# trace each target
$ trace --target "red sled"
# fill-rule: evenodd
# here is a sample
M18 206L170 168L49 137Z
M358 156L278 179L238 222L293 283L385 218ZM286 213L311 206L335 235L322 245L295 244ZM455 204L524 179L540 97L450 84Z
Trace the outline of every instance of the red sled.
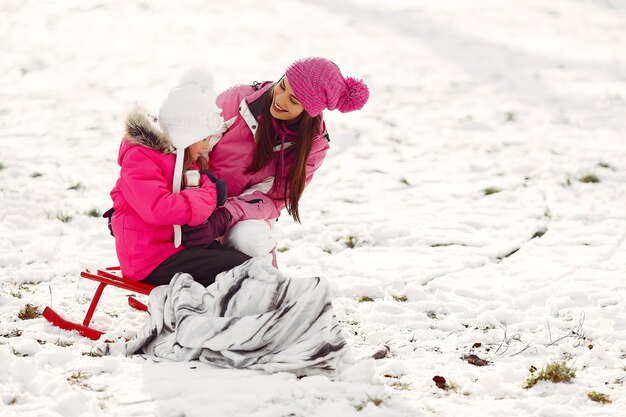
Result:
M148 284L130 280L124 277L121 273L120 267L110 267L103 269L98 269L96 275L86 271L81 272L80 276L100 283L95 292L82 324L75 323L64 319L50 307L46 307L42 314L47 321L56 326L66 330L76 330L82 335L93 340L97 340L102 336L103 332L90 327L91 320L104 289L108 285L110 285L148 296L155 285ZM130 295L127 302L131 307L143 311L147 311L147 306Z

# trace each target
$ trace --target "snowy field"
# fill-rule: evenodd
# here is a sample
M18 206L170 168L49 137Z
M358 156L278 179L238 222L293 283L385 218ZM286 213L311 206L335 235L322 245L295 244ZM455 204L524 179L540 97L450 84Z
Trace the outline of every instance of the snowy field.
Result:
M551 1L451 0L187 1L1 0L0 11L0 416L252 416L256 417L353 416L624 416L626 395L626 0L555 0ZM202 60L213 68L219 89L238 83L277 78L294 59L318 54L337 61L345 74L364 78L371 89L371 99L362 112L325 114L332 141L329 155L304 196L301 226L282 216L278 224L280 268L290 276L325 276L335 290L334 304L346 336L360 355L380 353L372 380L355 382L215 368L201 363L154 363L140 358L96 357L90 340L51 326L40 317L24 321L17 316L27 303L42 308L49 305L73 320L81 321L96 284L78 277L80 270L116 264L113 239L99 215L111 206L108 194L118 175L116 160L124 115L136 101L155 109L183 67ZM131 336L144 322L145 314L128 308L124 290L107 289L93 324L114 336ZM526 380L554 361L576 369L569 384L544 381L525 389ZM589 392L607 395L609 404L590 400ZM466 359L472 353L489 364L476 367ZM448 383L440 389L432 379L441 375Z

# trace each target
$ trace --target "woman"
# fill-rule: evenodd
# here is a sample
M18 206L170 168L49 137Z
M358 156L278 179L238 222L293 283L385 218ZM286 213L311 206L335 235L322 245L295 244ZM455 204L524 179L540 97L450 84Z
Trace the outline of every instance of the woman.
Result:
M325 58L313 57L295 61L276 83L268 82L234 86L218 96L216 103L223 110L222 115L233 124L220 139L211 144L209 163L212 172L227 183L229 196L224 206L217 209L204 225L183 227L183 241L186 246L206 245L226 233L225 244L251 256L261 256L272 252L277 242L272 235L274 222L284 207L296 222L300 222L299 202L303 192L324 159L329 146L322 113L326 109L347 112L361 109L369 97L368 87L361 81L342 75L337 65Z

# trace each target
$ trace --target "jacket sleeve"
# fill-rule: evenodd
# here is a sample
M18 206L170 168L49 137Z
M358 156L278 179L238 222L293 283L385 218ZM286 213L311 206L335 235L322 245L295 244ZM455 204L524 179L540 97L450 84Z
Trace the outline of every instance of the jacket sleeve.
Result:
M239 196L229 197L224 205L228 209L232 216L230 226L241 220L252 219L260 219L264 220L275 219L279 216L281 210L285 207L285 203L282 190L274 190L272 186L274 182L268 181L268 185L259 184L248 189ZM325 157L329 147L325 139L321 138L318 140L325 140L325 145L320 149L311 153L307 161L306 172L305 187L309 184L315 172L321 165ZM278 184L284 184L287 178L283 178Z
M186 188L177 195L172 192L170 182L165 178L161 167L154 159L150 157L149 152L157 152L145 148L137 147L128 151L122 163L120 177L120 189L127 202L146 223L157 226L162 225L187 224L192 226L200 224L205 221L216 208L217 194L215 185L205 177L200 188Z
M254 91L252 87L248 85L239 84L231 87L219 94L216 99L216 106L223 110L222 115L225 121L239 114L239 105L242 99L250 94Z

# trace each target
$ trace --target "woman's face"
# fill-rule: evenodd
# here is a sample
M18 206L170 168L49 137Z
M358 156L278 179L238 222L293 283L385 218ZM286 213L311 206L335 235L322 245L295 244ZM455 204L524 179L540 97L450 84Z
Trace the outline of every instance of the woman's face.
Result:
M202 156L209 147L209 142L210 136L194 143L188 147L190 157L192 162L195 163L200 156Z
M304 109L302 105L295 96L286 76L283 76L274 87L272 101L270 108L270 112L273 117L277 119L287 121L295 119L303 113Z

